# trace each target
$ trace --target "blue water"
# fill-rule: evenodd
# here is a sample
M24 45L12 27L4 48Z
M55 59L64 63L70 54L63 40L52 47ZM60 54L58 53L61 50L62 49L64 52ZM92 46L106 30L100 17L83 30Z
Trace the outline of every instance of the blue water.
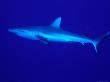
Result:
M0 82L100 82L98 81L109 82L110 80L110 37L106 38L104 42L100 45L100 52L98 55L95 51L92 45L91 44L87 44L84 46L78 43L71 44L57 43L52 43L52 46L47 46L38 41L34 41L25 39L8 32L8 29L12 27L19 26L27 26L48 25L56 18L60 16L62 17L62 24L61 22L62 29L64 29L73 33L75 33L86 36L92 39L98 39L108 31L110 31L110 4L109 6L110 1L108 0L10 0L4 1L6 0L2 1L1 0L0 7L0 29L1 27L0 34Z

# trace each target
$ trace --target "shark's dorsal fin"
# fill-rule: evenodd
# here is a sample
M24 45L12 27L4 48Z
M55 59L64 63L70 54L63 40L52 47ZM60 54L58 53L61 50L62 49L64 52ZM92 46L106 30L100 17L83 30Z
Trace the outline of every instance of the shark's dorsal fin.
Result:
M62 17L59 17L57 18L52 22L50 26L54 27L55 28L60 28L61 18Z

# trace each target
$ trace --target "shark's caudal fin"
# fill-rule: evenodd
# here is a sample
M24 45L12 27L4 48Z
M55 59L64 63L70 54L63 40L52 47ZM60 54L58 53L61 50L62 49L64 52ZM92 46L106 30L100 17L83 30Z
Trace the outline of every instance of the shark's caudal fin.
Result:
M92 42L92 43L96 52L96 54L99 50L99 48L98 41L96 41Z
M109 36L110 36L110 31L108 32L102 36L99 40L95 41L92 42L92 43L94 47L96 52L98 53L99 51L100 44L103 43L104 40Z

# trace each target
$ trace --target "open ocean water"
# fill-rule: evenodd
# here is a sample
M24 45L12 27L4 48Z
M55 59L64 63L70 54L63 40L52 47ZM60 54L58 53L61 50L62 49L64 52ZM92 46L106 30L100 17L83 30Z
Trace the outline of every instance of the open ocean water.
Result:
M13 34L9 32L8 31L9 28L17 26L34 26L43 25L45 26L50 24L54 21L53 20L60 16L62 17L62 20L61 25L62 29L75 33L86 36L92 39L97 39L104 35L106 32L110 31L110 1L108 0L4 0L0 1L0 82L110 82L110 36L104 40L102 44L100 46L100 53L96 53L92 44L85 44L84 46L79 43L67 44L69 43L52 43L52 46L47 46L39 41L35 41L22 38Z

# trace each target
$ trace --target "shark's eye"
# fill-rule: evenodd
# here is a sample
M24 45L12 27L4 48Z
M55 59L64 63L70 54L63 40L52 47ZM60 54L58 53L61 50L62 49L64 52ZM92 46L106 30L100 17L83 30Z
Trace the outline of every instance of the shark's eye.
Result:
M25 30L21 30L21 32L25 32Z

